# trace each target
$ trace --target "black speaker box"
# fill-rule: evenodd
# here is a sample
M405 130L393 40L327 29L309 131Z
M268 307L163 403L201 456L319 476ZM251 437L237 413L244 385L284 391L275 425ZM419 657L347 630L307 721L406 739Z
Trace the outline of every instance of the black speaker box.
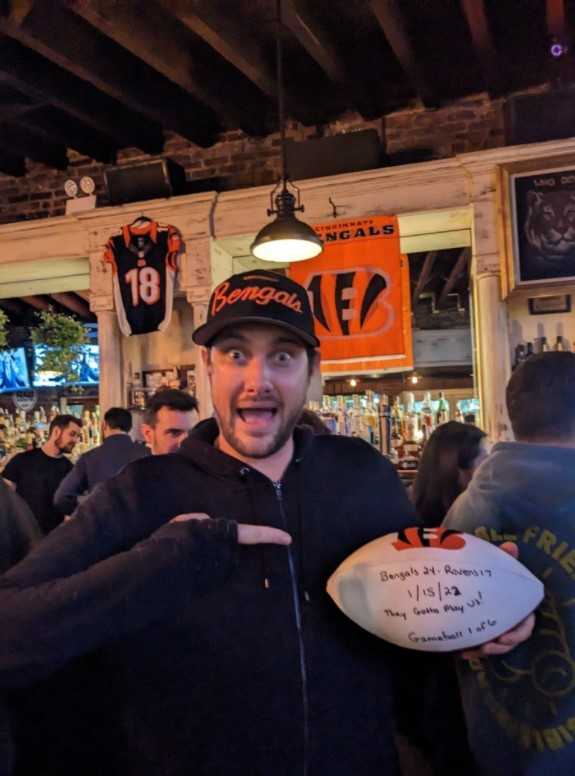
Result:
M186 189L186 177L184 168L169 159L159 159L128 166L110 168L105 173L110 202L113 205L162 198L184 193Z
M506 143L510 145L530 143L567 138L575 135L575 89L563 89L558 91L532 95L521 95L510 97L506 102L504 111Z
M286 157L289 176L292 180L321 177L376 168L380 166L382 158L382 149L378 133L375 129L353 132L300 142L290 140L286 141Z

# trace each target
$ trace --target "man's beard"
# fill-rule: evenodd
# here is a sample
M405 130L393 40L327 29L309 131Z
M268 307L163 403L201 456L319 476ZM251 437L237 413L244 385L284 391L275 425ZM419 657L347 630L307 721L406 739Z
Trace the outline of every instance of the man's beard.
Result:
M215 407L214 412L218 425L220 433L233 450L243 456L254 459L263 459L271 456L280 450L288 441L292 435L305 403L305 398L299 407L292 412L279 427L274 435L267 442L266 446L262 448L254 450L243 442L234 432L232 421L228 424L223 423ZM232 417L236 416L238 412L233 412ZM257 443L257 437L253 440Z

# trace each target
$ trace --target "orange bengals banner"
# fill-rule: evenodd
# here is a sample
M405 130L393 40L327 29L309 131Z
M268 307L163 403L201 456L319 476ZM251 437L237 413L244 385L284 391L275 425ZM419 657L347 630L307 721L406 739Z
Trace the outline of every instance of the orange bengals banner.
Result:
M316 331L321 343L322 373L330 375L371 373L386 370L407 370L413 368L411 317L408 258L400 253L398 222L395 216L376 216L336 221L314 226L324 243L324 251L318 258L290 264L289 276L307 288L314 316Z

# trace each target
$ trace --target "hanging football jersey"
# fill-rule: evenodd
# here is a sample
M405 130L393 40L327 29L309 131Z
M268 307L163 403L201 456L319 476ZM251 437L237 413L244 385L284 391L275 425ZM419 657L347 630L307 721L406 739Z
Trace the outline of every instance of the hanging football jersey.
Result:
M127 336L165 330L171 320L175 279L177 268L177 258L183 247L181 237L177 229L170 225L162 225L145 217L141 217L129 225L123 226L119 232L111 236L107 244L104 259L112 265L114 298L120 330Z

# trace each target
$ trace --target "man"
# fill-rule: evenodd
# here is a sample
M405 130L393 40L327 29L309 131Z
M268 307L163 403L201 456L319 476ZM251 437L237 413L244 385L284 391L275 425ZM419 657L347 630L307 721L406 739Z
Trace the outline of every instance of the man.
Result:
M73 415L63 414L55 417L50 424L48 440L39 448L20 453L10 460L2 472L2 476L15 487L18 494L26 501L44 533L49 533L64 520L65 513L53 505L55 492L63 479L72 470L72 464L65 455L71 453L81 437L82 421Z
M184 391L175 389L164 389L158 391L149 401L141 428L146 443L151 450L153 455L158 455L177 452L178 448L198 420L198 404L196 399Z
M467 490L456 501L447 517L446 526L473 533L494 543L509 540L518 543L521 560L537 576L545 581L546 593L532 638L508 656L487 661L476 660L461 666L461 682L472 747L483 774L517 776L548 774L571 776L575 771L575 541L575 353L547 352L532 357L516 368L507 387L507 407L516 442L496 443L489 458L480 466Z
M316 435L295 427L305 402L318 344L306 290L282 275L254 270L232 277L213 292L207 322L194 333L195 342L201 345L210 380L216 419L196 429L174 455L143 458L103 485L77 510L83 518L68 524L47 546L0 580L0 682L23 682L98 644L106 646L105 655L123 745L109 755L107 772L142 776L223 774L365 776L397 774L392 721L392 674L396 650L364 632L339 612L324 590L328 577L347 555L376 536L413 524L413 511L391 464L360 439ZM243 522L257 522L290 532L293 547L270 546L255 553L239 548L236 568L227 585L191 599L187 588L210 560L179 548L174 530L187 526L191 512ZM183 591L178 562L184 552L190 573ZM173 566L160 564L152 548L161 543ZM214 574L219 570L211 544ZM208 520L216 532L222 521ZM41 630L41 650L35 643Z
M42 537L41 531L28 506L20 496L16 493L0 478L0 575L21 560ZM8 707L4 703L4 699L0 696L0 776L10 776L14 758L11 726Z
M54 504L57 509L67 515L71 515L77 507L79 496L92 490L98 483L108 479L118 473L125 465L146 455L145 447L133 442L129 434L132 427L132 416L128 410L118 407L112 407L105 413L102 426L103 444L87 452L80 457L74 467L61 482L54 496Z

